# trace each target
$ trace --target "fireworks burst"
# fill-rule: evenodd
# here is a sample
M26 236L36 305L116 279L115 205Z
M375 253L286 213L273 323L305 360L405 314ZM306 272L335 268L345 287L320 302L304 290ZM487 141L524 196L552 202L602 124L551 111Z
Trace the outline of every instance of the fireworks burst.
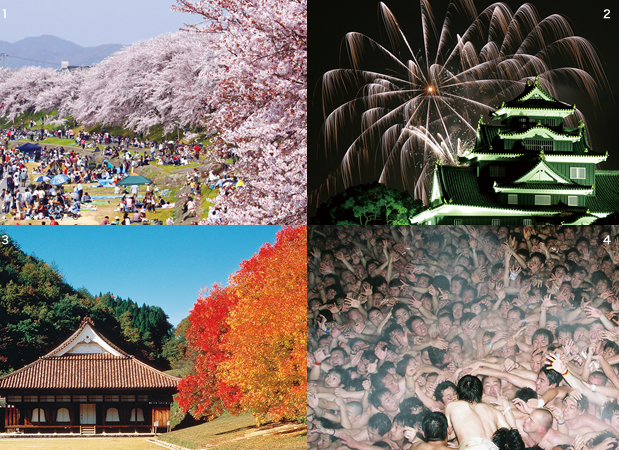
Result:
M440 32L428 1L421 0L423 47L416 55L386 4L380 3L379 12L389 40L389 50L367 36L352 32L345 37L352 68L332 70L323 76L323 105L325 111L331 111L333 103L339 104L326 118L324 126L325 153L343 154L341 165L312 196L316 205L335 194L339 188L378 180L390 187L407 190L427 203L429 182L436 159L441 158L443 164L457 165L463 142L473 145L478 117L491 113L496 106L519 95L527 83L538 77L542 87L556 99L559 85L569 86L584 92L596 106L599 93L609 88L595 49L585 38L575 36L565 17L554 15L541 19L532 5L524 4L514 13L505 3L495 3L477 14L473 0L450 0ZM584 117L578 111L565 122L574 127ZM358 129L352 142L346 140L342 130ZM461 35L451 32L463 23ZM340 103L342 95L347 95L348 102Z

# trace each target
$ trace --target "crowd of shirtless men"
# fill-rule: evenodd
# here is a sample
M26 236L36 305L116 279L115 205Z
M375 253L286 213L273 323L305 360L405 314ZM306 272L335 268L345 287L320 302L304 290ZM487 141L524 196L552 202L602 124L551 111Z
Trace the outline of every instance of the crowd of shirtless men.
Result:
M619 433L619 294L619 226L423 226L336 226L310 227L308 239L308 449L447 449L522 450L526 448L550 450L615 450Z

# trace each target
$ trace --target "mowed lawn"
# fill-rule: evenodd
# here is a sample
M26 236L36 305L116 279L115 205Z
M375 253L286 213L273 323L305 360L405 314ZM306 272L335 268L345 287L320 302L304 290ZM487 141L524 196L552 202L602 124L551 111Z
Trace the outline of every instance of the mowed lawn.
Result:
M167 433L159 436L160 440L191 449L204 448L212 448L220 450L302 450L307 448L307 436L305 425L297 424L297 430L288 430L284 433L279 433L259 435L277 427L277 425L267 425L263 427L257 427L252 414L245 414L235 417L226 412L225 414L211 422Z
M148 442L145 437L133 438L90 438L47 438L0 439L0 450L9 449L33 449L56 450L156 450L161 450L165 448Z

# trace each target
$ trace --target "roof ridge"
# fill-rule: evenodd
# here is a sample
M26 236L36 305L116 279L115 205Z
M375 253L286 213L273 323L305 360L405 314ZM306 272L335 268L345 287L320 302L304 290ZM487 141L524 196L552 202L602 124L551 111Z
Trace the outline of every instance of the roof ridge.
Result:
M44 355L39 358L40 359L51 357L57 353L71 344L74 339L76 339L86 326L90 325L95 333L107 344L111 346L115 350L122 354L127 356L131 356L121 349L115 345L99 332L96 328L93 320L89 316L85 316L82 320L79 327L72 335L59 345L51 351Z

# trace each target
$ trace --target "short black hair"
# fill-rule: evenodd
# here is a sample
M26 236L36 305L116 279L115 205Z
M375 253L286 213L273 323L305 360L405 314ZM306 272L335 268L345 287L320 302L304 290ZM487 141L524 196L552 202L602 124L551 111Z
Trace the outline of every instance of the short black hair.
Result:
M414 358L413 356L409 354L405 354L399 362L397 363L396 368L396 372L400 377L404 377L406 373L406 370L411 359L415 359Z
M433 366L442 369L445 365L443 362L447 351L434 347L428 347L428 355Z
M460 336L456 336L448 342L451 344L455 342L459 343L461 347L464 347L464 343L462 338Z
M334 367L328 371L327 374L334 373L338 374L340 377L340 384L341 384L346 388L349 386L350 382L350 376L348 372L344 368L340 367Z
M447 433L448 423L445 415L440 412L431 412L426 414L422 422L422 428L426 441L445 441L447 438Z
M518 307L512 307L508 312L508 314L513 311L517 311L519 315L521 320L524 320L525 318L525 311Z
M415 424L415 416L411 414L400 412L393 419L392 424L397 424L402 426L409 427L413 428Z
M618 446L616 439L616 435L610 430L606 430L597 435L587 443L589 448L593 448L599 444L600 444L605 440L610 438L614 440L607 448L610 450L616 450Z
M535 252L531 254L530 255L530 259L534 257L538 257L539 260L542 265L544 264L546 260L546 256L543 254L539 252Z
M341 429L344 427L338 422L332 421L323 417L317 417L313 420L318 423L324 428L338 430L336 429ZM330 440L331 442L335 442L338 438L337 436L333 435L329 435Z
M548 341L549 345L553 343L554 337L553 333L549 330L545 328L539 328L533 333L532 340L533 341L539 336L546 336Z
M602 419L605 420L611 421L613 416L615 413L619 413L619 403L618 405L616 398L615 400L609 401L604 404L602 410Z
M445 291L449 290L450 286L450 282L448 278L446 276L442 275L436 275L432 281L432 285L438 290L439 289Z
M457 392L457 387L453 382L449 381L445 381L438 384L435 389L434 395L436 399L442 403L444 403L443 401L443 397L444 391L451 387L452 388Z
M392 311L392 315L395 319L396 312L401 309L407 310L406 311L410 314L412 314L410 308L406 305L402 303L397 303L393 306Z
M403 400L400 404L400 410L402 413L413 414L414 416L413 410L421 410L421 414L422 413L427 411L427 407L423 403L423 402L416 397L410 397Z
M576 399L575 397L571 397L577 402L577 407L579 411L583 411L587 412L589 407L589 403L588 398L583 395L580 399ZM564 398L563 402L570 397L569 395Z
M380 407L381 405L381 398L385 393L390 394L391 392L386 388L382 388L375 390L369 397L369 402L376 408Z
M540 373L544 373L547 377L549 382L549 385L553 385L558 386L563 379L563 376L558 372L552 369L550 365L545 365L540 369Z
M466 375L459 380L457 387L458 399L466 401L470 403L477 403L481 402L483 391L483 385L480 379L474 376Z
M368 423L368 428L372 428L376 430L378 434L382 437L383 436L390 431L392 424L389 418L386 414L382 413L376 413L369 418Z
M530 399L537 399L538 397L537 393L533 389L528 387L524 387L516 391L515 396L515 398L518 398L526 402Z
M499 450L525 450L526 447L518 430L517 429L499 428L494 434L492 438L492 442L497 446Z
M615 354L619 354L619 345L613 341L609 340L604 340L604 350L613 349L615 352Z
M463 314L460 320L460 323L463 324L477 317L477 315L471 312L467 312Z
M558 339L559 333L568 333L571 339L575 338L574 337L574 327L569 324L560 324L555 331L555 334Z
M368 349L364 351L363 351L361 359L366 359L371 363L373 363L377 361L378 359L373 349Z

